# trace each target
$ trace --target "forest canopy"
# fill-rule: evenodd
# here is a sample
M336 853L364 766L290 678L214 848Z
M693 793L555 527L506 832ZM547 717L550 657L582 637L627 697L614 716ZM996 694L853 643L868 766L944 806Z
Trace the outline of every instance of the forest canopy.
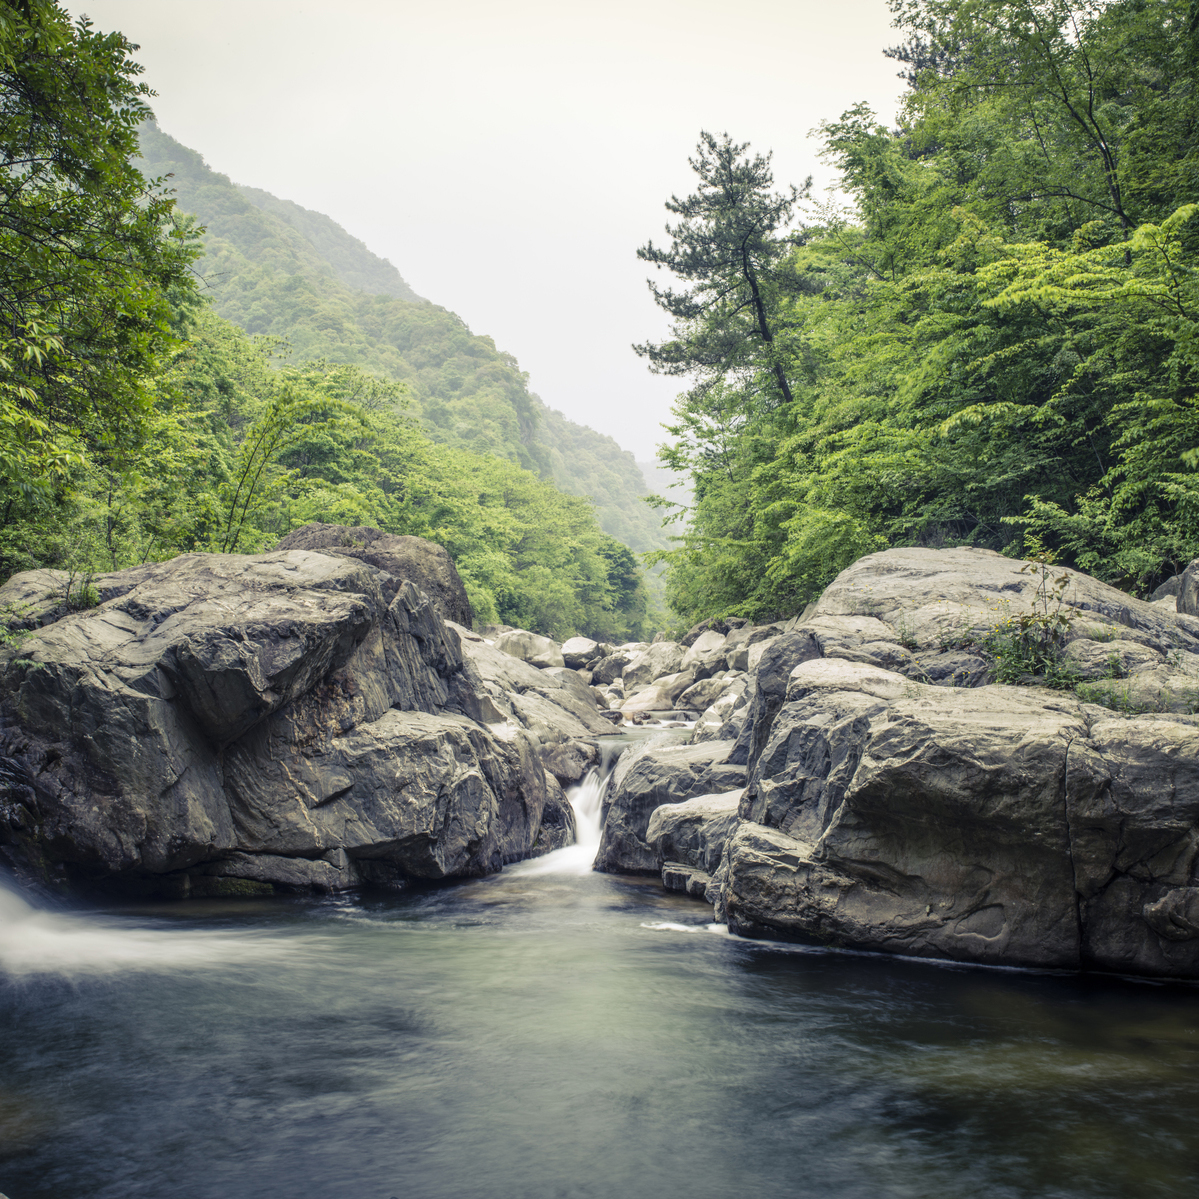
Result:
M1016 555L1046 551L1140 595L1199 555L1199 414L1195 407L1199 344L1199 109L1195 89L1197 12L1183 0L1043 1L891 0L902 42L889 50L909 85L896 128L889 128L862 104L819 126L826 161L837 170L843 204L775 190L767 158L727 138L704 134L695 160L698 190L666 207L684 218L667 249L640 252L691 285L689 296L658 287L660 302L677 319L672 339L643 351L657 370L687 370L695 384L676 402L663 457L694 480L691 526L669 560L668 598L684 620L734 612L760 620L794 613L861 554L895 545L977 545ZM740 266L690 252L753 228Z

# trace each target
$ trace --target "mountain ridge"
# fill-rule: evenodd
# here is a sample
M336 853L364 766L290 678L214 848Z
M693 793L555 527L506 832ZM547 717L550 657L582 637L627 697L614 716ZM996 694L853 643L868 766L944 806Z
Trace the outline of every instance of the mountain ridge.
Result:
M651 491L632 454L608 436L570 421L531 392L514 356L499 349L490 337L473 333L458 314L417 296L394 265L378 256L329 217L255 187L234 182L151 122L141 128L143 172L152 177L168 176L180 210L195 216L204 227L205 256L195 266L210 293L215 311L249 333L279 338L287 344L281 356L293 362L320 358L353 365L407 383L414 415L432 441L512 460L571 495L589 497L603 530L638 552L664 548L670 543L656 513L640 499Z

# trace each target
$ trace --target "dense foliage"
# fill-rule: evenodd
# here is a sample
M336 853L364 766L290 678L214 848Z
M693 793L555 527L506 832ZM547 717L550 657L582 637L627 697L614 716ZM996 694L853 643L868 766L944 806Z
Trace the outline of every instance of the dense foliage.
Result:
M827 154L851 206L805 204L799 225L765 230L774 245L758 252L772 339L746 332L743 351L686 363L699 385L679 398L666 454L695 481L691 530L672 558L668 595L686 619L733 611L760 618L795 612L856 556L893 544L974 544L1017 554L1044 549L1140 594L1199 554L1199 413L1195 408L1199 344L1199 218L1199 100L1195 92L1195 24L1184 0L891 0L904 43L888 52L903 63L909 86L898 129L887 129L862 105L821 126ZM754 213L785 211L762 159L706 136L700 151L733 150L728 172L751 182L715 201L706 169L696 198L670 203L718 239ZM654 362L670 363L673 345L695 344L706 316L667 304L680 323ZM725 284L713 266L698 282L730 297L750 284L746 274ZM657 258L677 270L687 243L674 228L673 259Z
M151 123L140 131L144 172L154 176L170 174L180 208L205 224L205 256L198 268L216 311L248 332L286 338L288 362L322 359L355 366L408 385L412 416L434 442L480 454L501 456L551 481L563 492L592 499L604 530L638 552L666 545L657 517L640 499L647 489L633 458L610 438L567 421L529 392L527 378L511 355L498 350L491 338L474 334L457 315L416 296L392 264L380 259L328 218L254 188L236 185Z
M130 45L118 35L95 35L85 20L73 25L56 5L33 2L0 6L0 499L0 576L41 565L67 570L66 601L89 603L91 574L193 550L254 552L268 548L292 528L313 520L373 526L437 540L453 555L480 621L505 621L562 638L577 631L616 641L649 633L645 584L633 552L601 530L589 500L564 494L510 457L432 441L406 413L409 387L349 363L296 355L295 346L273 336L254 338L216 313L196 285L229 263L230 250L202 259L194 221L178 215L172 198L135 169L139 125L150 115ZM464 357L482 360L475 373L529 409L531 402L514 364L448 314L416 298L396 273L327 219L260 193L257 201L274 212L266 226L255 223L256 208L226 182L215 191L247 229L265 234L258 247L265 265L232 289L251 305L289 294L306 317L322 320L337 303L395 303L432 328L449 321ZM386 357L359 328L364 357Z
M97 35L85 19L73 24L63 9L44 0L0 4L0 502L7 540L14 520L46 501L85 457L111 466L127 459L144 443L153 400L145 378L171 344L169 293L182 287L191 253L183 235L169 224L171 202L132 167L137 125L149 112L128 43L119 34Z

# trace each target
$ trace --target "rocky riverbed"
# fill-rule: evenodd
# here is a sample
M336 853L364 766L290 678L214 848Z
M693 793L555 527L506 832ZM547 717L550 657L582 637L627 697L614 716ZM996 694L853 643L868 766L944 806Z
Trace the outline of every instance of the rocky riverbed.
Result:
M574 818L563 791L599 762L599 741L622 725L676 718L694 726L686 743L647 740L621 757L607 789L597 870L659 876L665 886L705 901L734 933L969 962L1199 978L1199 632L1189 575L1158 603L1141 602L1085 576L971 550L892 550L859 560L798 618L765 627L734 619L695 629L680 641L608 646L580 637L559 645L519 629L469 627L469 603L445 552L411 538L311 525L265 556L192 555L95 579L96 607L70 611L63 578L44 570L14 577L0 592L10 623L28 631L4 662L0 848L27 885L186 895L293 889L335 890L482 875L571 842ZM1013 674L1017 653L1049 628L1050 669Z

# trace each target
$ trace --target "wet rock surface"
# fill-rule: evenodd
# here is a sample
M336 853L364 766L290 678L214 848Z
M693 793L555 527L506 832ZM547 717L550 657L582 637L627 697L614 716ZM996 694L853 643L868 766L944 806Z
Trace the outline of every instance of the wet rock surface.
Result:
M708 782L723 770L746 769L745 785L707 786L674 747L643 746L612 795L601 868L648 873L656 864L667 887L706 897L736 933L977 963L1110 971L1164 977L1199 978L1199 716L1199 622L1187 611L1188 575L1179 580L1179 604L1142 602L1086 576L973 550L908 550L871 554L841 574L818 601L785 627L738 627L718 647L703 627L689 635L708 661L723 652L726 671L748 670L738 692L731 685L712 699L695 728L693 748L720 746L702 768ZM1023 615L1064 611L1059 691L1032 675L1011 686L994 683L998 657ZM720 862L670 830L703 827L683 818L689 796L733 790L738 816L722 827ZM670 800L645 814L665 789Z
M0 843L21 872L82 884L128 880L185 890L184 875L328 888L354 885L370 872L392 878L440 878L486 873L527 854L538 836L546 795L545 773L534 742L522 728L488 726L477 719L487 693L428 595L354 556L292 550L257 556L195 554L108 577L105 603L51 620L6 656L0 750L4 786ZM21 602L32 580L19 576L0 592L0 602Z

